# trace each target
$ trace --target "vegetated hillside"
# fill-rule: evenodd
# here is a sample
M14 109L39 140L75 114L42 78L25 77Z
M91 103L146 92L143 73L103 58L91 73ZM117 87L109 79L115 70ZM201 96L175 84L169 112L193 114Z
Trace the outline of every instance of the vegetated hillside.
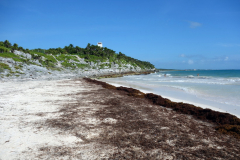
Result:
M44 75L51 74L55 76L60 73L71 74L75 74L83 76L94 75L98 75L112 73L117 73L133 71L134 72L146 71L155 70L154 66L150 63L145 61L141 61L130 57L120 52L118 53L112 50L105 47L102 48L96 45L87 44L86 48L75 47L71 44L63 48L59 48L41 49L41 48L30 50L19 46L15 42L13 45L7 40L3 41L0 41L0 78L7 77L20 77L25 78L32 77L39 77L40 75Z

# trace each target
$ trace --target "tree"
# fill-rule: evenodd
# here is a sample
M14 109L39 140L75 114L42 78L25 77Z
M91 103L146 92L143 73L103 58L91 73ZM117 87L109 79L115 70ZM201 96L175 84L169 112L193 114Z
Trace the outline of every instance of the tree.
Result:
M11 46L11 43L7 40L4 41L4 46L7 48L11 48L12 44Z
M62 48L59 47L56 49L58 54L62 54L64 52Z
M24 50L23 47L20 46L18 49L18 50L23 51Z
M75 47L77 52L80 52L82 49L78 46Z
M0 46L3 46L4 48L4 44L1 40L0 42Z
M13 47L11 48L14 50L18 50L18 44L14 43Z
M90 49L91 48L91 44L89 43L88 42L86 49Z

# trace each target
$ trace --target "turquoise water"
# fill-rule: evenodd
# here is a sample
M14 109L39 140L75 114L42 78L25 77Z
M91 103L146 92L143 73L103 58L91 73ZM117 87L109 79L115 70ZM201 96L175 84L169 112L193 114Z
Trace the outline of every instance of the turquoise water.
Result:
M197 70L195 71L171 71L159 72L147 75L127 76L119 78L109 79L108 82L116 83L125 85L134 88L147 90L160 95L164 95L167 97L172 97L178 99L182 99L188 101L192 101L200 103L204 103L206 105L210 105L221 110L240 116L240 70Z
M150 76L157 81L159 85L164 85L166 86L178 88L202 98L222 103L235 105L240 107L240 70L198 70L194 71L181 71L159 72ZM153 78L157 76L160 78ZM166 78L165 76L166 73Z
M199 74L199 76L211 77L228 78L240 78L240 70L194 70L196 71L190 70L192 71L173 71L167 72L165 73L169 73L173 76L187 76L191 75L196 76Z

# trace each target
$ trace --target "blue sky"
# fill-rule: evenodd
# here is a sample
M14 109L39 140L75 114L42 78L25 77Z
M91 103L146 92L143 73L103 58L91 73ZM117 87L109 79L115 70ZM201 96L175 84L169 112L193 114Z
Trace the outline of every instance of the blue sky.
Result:
M52 0L48 1L40 0L0 0L0 41L9 40L12 44L16 43L25 48L33 49L38 48L46 49L51 48L63 47L70 44L85 48L88 42L95 45L99 42L102 42L104 46L137 59L151 62L158 68L191 69L240 69L240 0L65 0Z

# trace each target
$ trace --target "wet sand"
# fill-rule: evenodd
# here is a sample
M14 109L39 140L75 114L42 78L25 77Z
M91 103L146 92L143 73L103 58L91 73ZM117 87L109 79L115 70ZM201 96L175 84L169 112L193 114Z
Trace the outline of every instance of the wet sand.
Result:
M240 159L240 141L232 136L222 134L216 131L215 124L193 118L192 116L179 113L170 109L149 103L146 99L128 96L126 92L106 89L99 85L88 83L82 79L74 80L33 81L23 82L7 82L1 83L0 90L0 144L0 159L98 159L205 159Z
M152 93L160 95L165 98L167 98L174 102L180 102L192 104L196 106L198 106L202 108L208 108L216 111L233 114L239 118L240 118L240 110L239 106L236 106L228 104L212 101L201 98L198 97L192 94L187 93L182 90L172 88L163 86L159 86L157 87L146 84L139 83L135 82L130 82L126 81L118 80L118 78L107 78L105 79L100 79L100 81L106 82L115 86L123 86L128 87L135 88L145 93Z

